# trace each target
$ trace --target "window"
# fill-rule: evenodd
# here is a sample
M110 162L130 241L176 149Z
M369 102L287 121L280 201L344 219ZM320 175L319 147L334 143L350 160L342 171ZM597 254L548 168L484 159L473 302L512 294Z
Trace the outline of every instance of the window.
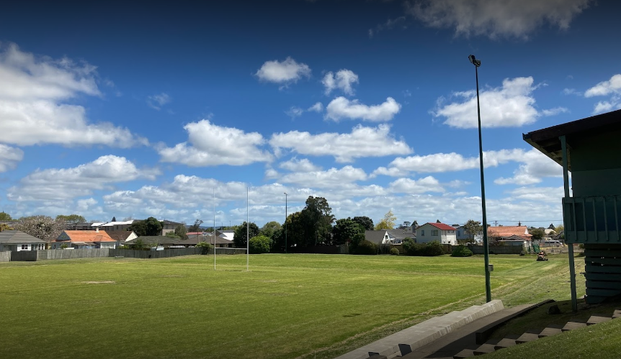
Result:
M21 246L22 251L23 250L27 250L28 249L28 245L24 244L22 245Z
M425 235L425 231L423 230L421 230L421 236L424 236Z
M432 230L431 232L431 236L438 236L438 230Z

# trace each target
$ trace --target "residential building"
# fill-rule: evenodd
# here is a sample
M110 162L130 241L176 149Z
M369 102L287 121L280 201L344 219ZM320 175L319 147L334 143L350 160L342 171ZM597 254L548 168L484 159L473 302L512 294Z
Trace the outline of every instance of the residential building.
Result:
M416 233L416 243L428 243L434 241L436 241L442 244L446 244L457 245L456 230L455 228L449 225L441 223L433 223L429 222L417 228Z
M380 245L391 244L391 241L390 236L387 230L365 230L365 240L369 241L377 245Z
M77 249L108 248L116 248L117 241L111 237L107 232L96 229L95 231L91 230L66 230L61 233L56 240L52 242L52 249L72 248Z
M42 240L23 232L16 230L7 230L0 232L0 251L22 251L45 250L46 242Z
M106 233L113 239L117 242L117 248L123 245L127 242L132 240L138 237L135 232L126 230L114 230L110 231L106 230Z
M491 239L501 240L502 239L509 239L509 237L519 237L526 241L530 241L532 236L533 235L529 234L527 226L488 226L488 237Z
M524 140L563 167L564 193L562 204L565 242L569 245L572 300L573 307L576 308L576 290L573 244L584 244L586 288L586 303L596 303L621 295L621 140L621 110L618 110L535 131L523 135Z

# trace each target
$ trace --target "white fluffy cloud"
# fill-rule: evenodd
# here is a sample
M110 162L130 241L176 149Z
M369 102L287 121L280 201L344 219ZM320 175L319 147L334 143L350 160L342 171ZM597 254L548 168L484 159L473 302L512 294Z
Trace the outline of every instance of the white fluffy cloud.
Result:
M98 157L95 161L72 168L38 170L30 174L21 180L18 185L10 188L7 193L7 197L13 201L36 201L65 200L90 195L96 190L112 189L111 185L115 183L130 181L140 178L153 180L160 172L155 169L144 169L140 170L131 162L125 158L112 155Z
M292 82L296 82L303 77L309 77L311 73L311 70L309 66L303 63L298 63L290 57L287 57L284 61L280 62L278 60L266 61L255 74L260 80L282 84L286 84Z
M17 165L23 158L24 152L20 149L1 144L0 145L0 173L5 172L9 170L14 169Z
M517 127L534 123L538 117L555 115L567 111L563 108L555 108L539 112L534 106L535 100L531 93L538 87L532 85L534 81L532 77L521 77L512 79L505 79L501 88L493 88L480 91L481 117L482 127ZM447 118L444 123L452 127L463 128L477 128L477 100L475 91L455 92L456 97L464 99L464 102L456 102L446 105L442 105L445 99L438 100L439 108L434 112L434 116Z
M406 2L407 12L428 26L440 28L454 28L456 36L480 35L495 38L505 37L526 38L540 26L549 24L563 30L568 29L573 18L578 15L588 7L592 0L507 0L500 2L493 0L467 0L463 1L443 0L420 0L412 3Z
M307 111L320 112L324 111L323 110L323 104L320 102L316 102L315 104L307 109Z
M334 156L337 162L351 162L357 158L410 154L413 150L402 140L396 140L390 133L390 126L384 124L375 128L359 126L354 127L351 133L340 134L336 133L325 133L313 135L308 132L293 131L286 133L273 134L269 142L278 154L284 147L302 155L323 156Z
M493 181L497 184L511 184L524 185L538 183L545 177L558 177L562 175L561 167L553 161L535 149L527 151L520 149L489 151L484 152L484 164L486 168L494 167L511 162L521 163L512 178L499 178ZM452 172L479 168L479 157L472 157L468 158L454 152L452 153L440 153L422 156L398 157L389 164L388 168L382 167L375 170L371 176L383 175L397 177L405 176L411 172L420 173L433 173Z
M595 114L610 111L616 108L621 108L621 74L616 74L609 79L611 80L603 81L592 87L587 90L584 95L585 97L606 96L610 96L609 100L600 101L595 105L593 113Z
M400 178L390 183L389 187L391 192L395 193L418 194L430 192L446 192L442 186L437 179L431 176L428 176L423 178L416 180L408 178Z
M363 181L367 179L367 176L363 169L346 166L340 169L332 168L326 171L295 172L287 174L280 178L280 181L284 183L292 184L317 188L339 188L344 185L358 181Z
M352 96L354 92L352 85L358 83L359 79L357 74L350 70L342 69L335 74L331 71L325 74L322 83L325 88L325 94L328 95L335 89L339 89L346 94Z
M284 162L279 165L280 168L293 172L309 172L320 171L322 168L314 164L307 159L306 158L302 159L293 158L291 160Z
M344 119L360 119L366 121L379 122L392 120L395 115L401 110L401 105L395 101L392 97L388 97L384 103L370 106L358 103L358 100L350 100L344 97L340 96L331 101L326 108L326 113L325 118L337 121Z
M181 163L192 167L226 165L240 166L258 162L268 162L272 161L272 154L258 148L266 143L261 134L255 132L247 133L235 128L216 126L206 119L198 122L190 123L183 127L188 131L188 142L180 143L173 147L166 147L159 150L162 162Z
M65 102L80 95L101 96L96 81L96 68L88 63L77 64L67 58L56 60L45 57L36 57L32 54L21 51L14 43L4 47L0 47L0 119L0 142L19 145L30 145L52 143L70 146L99 144L125 148L147 143L146 139L133 136L128 129L115 126L110 123L88 124L85 107Z

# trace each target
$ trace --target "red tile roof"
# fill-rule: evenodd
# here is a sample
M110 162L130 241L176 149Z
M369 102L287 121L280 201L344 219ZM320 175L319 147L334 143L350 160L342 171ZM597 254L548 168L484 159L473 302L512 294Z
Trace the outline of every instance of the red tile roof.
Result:
M449 225L441 223L436 223L428 222L427 224L431 225L441 230L455 231L456 229L453 227Z
M514 235L519 236L526 239L529 239L533 236L529 234L526 226L500 226L496 227L488 227L488 235L496 237L509 237Z
M112 239L108 233L104 231L82 230L65 230L64 233L70 238L70 242L90 242L94 243L105 242L117 242L113 239Z

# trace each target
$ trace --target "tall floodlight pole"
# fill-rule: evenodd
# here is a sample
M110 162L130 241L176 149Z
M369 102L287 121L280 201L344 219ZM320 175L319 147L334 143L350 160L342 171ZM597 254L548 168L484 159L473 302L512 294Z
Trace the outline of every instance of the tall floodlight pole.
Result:
M287 226L288 208L288 194L285 192L284 191L286 201L285 214L285 253L287 253Z
M478 73L478 69L482 63L472 54L468 56L469 60L475 67L476 84L477 104L478 126L479 149L480 169L481 187L482 209L483 242L484 250L485 275L486 291L486 301L490 303L491 299L490 269L489 266L489 254L488 237L486 209L484 178L484 166L482 144L481 118L480 113L479 88Z

